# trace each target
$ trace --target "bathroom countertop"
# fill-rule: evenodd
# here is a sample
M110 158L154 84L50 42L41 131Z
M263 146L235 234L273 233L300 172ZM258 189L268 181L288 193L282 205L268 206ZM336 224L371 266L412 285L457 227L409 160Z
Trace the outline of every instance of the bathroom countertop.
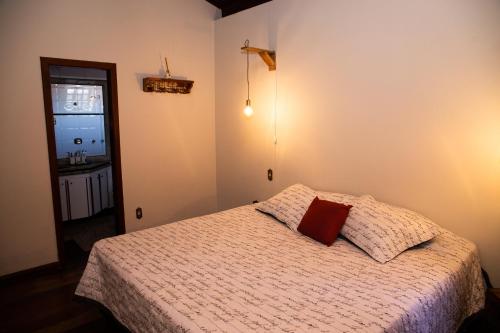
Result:
M59 165L58 170L59 176L63 176L79 174L88 173L92 172L101 168L107 167L108 166L112 164L108 161L100 161L98 162L91 162L83 164L68 165L60 166Z

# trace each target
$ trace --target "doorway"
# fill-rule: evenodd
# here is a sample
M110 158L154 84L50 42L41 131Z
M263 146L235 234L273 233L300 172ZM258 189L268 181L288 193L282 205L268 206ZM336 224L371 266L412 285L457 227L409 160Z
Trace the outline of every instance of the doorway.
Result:
M121 167L117 93L116 65L112 63L95 62L41 57L41 66L48 148L57 244L59 263L63 265L76 257L86 257L94 242L103 238L125 233Z

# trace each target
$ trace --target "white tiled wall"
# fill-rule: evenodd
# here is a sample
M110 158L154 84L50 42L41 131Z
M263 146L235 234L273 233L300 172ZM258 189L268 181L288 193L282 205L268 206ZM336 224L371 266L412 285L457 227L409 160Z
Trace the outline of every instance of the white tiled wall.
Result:
M74 152L78 150L86 150L88 156L105 155L106 153L104 119L102 93L102 86L96 86L72 85L60 84L52 84L53 113L54 111L57 158L62 158L67 157L69 152ZM82 138L82 144L74 144L74 138Z
M72 113L94 113L103 114L102 86L79 85L59 84L52 84L52 90L53 112L56 114L63 113L61 114Z
M56 121L55 128L56 142L57 158L62 158L67 157L68 152L74 152L78 150L86 150L88 156L106 155L104 129L104 116L102 115L54 115ZM82 144L74 144L74 138L82 138Z

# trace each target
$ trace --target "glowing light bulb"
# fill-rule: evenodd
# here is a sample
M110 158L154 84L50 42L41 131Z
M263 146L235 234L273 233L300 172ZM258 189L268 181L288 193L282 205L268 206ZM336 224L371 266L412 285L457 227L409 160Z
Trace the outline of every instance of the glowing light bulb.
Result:
M250 117L253 115L253 110L251 106L247 106L245 107L243 113L244 111L245 116Z
M246 105L243 112L245 116L250 117L253 115L253 111L254 112L252 107L251 106L249 98L248 100L247 98Z

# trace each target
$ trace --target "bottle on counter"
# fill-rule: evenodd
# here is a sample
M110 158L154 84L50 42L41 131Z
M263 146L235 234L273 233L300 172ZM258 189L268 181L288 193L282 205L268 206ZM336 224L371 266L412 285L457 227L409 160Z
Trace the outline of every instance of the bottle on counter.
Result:
M68 153L69 157L69 159L70 165L74 165L76 161L74 156L73 153Z
M86 150L82 150L81 153L81 163L84 164L86 163L87 154Z

